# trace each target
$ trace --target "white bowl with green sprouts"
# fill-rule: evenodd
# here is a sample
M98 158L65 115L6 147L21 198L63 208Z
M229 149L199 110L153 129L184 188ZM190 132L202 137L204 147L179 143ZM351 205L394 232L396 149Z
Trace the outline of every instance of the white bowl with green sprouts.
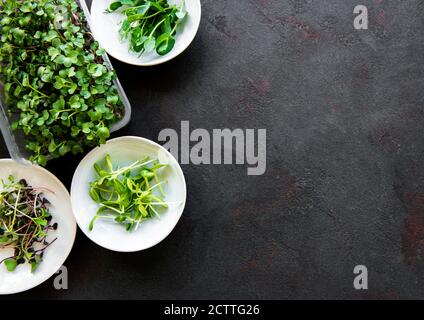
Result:
M109 250L120 252L133 252L147 249L157 244L166 238L176 226L184 210L187 195L185 179L180 166L176 160L166 149L152 141L138 137L120 137L109 141L105 144L92 150L81 162L76 170L72 181L71 192L72 207L78 226L93 242Z
M140 66L151 66L166 62L176 57L188 48L194 39L199 27L201 19L201 5L200 0L153 0L149 1L139 0L120 1L116 0L97 0L92 2L89 20L94 37L106 51L111 56L125 63Z

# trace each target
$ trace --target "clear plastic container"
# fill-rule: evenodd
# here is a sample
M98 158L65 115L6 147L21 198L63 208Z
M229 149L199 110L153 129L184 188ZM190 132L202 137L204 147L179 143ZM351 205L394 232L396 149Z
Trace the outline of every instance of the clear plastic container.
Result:
M21 163L30 164L29 157L30 159L31 153L26 148L26 140L24 134L19 130L14 131L11 128L12 119L7 116L7 107L4 100L4 92L3 84L0 78L0 126L3 137L11 158ZM111 127L110 131L114 132L122 128L128 124L131 118L131 105L126 95L118 78L115 78L114 82L124 107L124 113L122 118ZM82 9L86 17L88 27L91 31L91 16L85 0L76 0ZM107 54L103 56L105 63L109 70L114 70L114 69Z

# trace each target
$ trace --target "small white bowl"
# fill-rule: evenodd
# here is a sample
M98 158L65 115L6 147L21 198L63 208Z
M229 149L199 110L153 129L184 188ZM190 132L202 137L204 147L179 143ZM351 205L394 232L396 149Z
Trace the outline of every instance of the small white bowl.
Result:
M71 199L73 210L77 223L86 236L98 245L110 250L120 252L133 252L147 249L157 244L167 237L175 227L183 212L185 205L187 193L185 179L180 166L176 160L168 151L158 144L146 139L138 137L120 137L109 141L105 144L92 150L80 163L73 177L71 189ZM89 183L98 178L93 168L94 164L104 160L108 153L111 157L114 167L128 165L147 156L152 159L156 159L163 164L168 164L165 168L161 169L161 177L166 183L164 187L166 195L164 200L169 203L169 208L161 212L160 219L154 217L140 224L137 230L126 232L125 227L110 219L99 219L95 222L93 231L89 231L89 224L99 207L89 195Z
M45 169L38 166L21 164L9 159L2 159L0 162L0 178L6 181L9 175L13 175L17 181L24 178L30 186L47 189L42 193L51 204L51 211L53 218L52 222L58 222L58 229L49 233L47 240L51 242L54 238L58 239L47 248L44 254L42 262L34 273L31 273L30 264L26 263L18 266L14 272L8 272L4 264L0 264L0 295L17 293L31 289L47 280L58 271L65 261L69 254L74 243L76 232L76 224L72 212L69 193L60 181L51 173ZM14 250L3 249L0 252L0 261L12 255Z
M91 6L91 21L89 21L94 37L106 51L110 55L120 61L130 64L140 66L151 66L161 64L170 60L176 57L184 51L192 42L199 28L201 17L201 5L200 0L185 0L185 7L187 14L184 21L177 29L175 46L172 51L162 57L155 52L143 54L140 58L138 53L129 52L129 44L127 40L121 41L119 33L120 23L123 18L122 14L116 13L106 14L105 11L109 4L116 0L94 0ZM179 4L182 0L171 0L170 3Z

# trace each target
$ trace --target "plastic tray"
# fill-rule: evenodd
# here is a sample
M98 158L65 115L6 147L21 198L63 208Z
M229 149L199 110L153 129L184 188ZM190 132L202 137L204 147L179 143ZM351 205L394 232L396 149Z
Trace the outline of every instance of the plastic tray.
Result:
M11 128L11 120L7 115L7 107L4 101L3 83L0 78L0 126L3 137L11 158L21 163L30 164L29 158L31 154L26 148L26 142L24 134L19 130L13 131ZM131 105L126 95L118 78L115 78L114 82L124 107L124 114L122 118L112 126L110 131L114 132L122 128L128 124L131 118ZM88 26L91 32L91 17L90 12L85 1L83 0L80 1L76 0L85 14ZM114 70L114 69L107 54L103 56L105 63L109 70Z

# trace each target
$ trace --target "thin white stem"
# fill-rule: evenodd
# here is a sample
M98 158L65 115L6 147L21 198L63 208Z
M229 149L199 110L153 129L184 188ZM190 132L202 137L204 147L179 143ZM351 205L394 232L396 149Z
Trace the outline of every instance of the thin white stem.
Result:
M123 212L117 209L106 205L101 205L104 207L114 211L120 214L124 213Z
M155 214L159 220L161 220L160 216L157 211L153 208L154 207L150 205L149 208L150 206L150 208Z
M154 188L159 187L166 182L163 182L165 181L158 183L155 185L149 188L149 191L153 190Z

